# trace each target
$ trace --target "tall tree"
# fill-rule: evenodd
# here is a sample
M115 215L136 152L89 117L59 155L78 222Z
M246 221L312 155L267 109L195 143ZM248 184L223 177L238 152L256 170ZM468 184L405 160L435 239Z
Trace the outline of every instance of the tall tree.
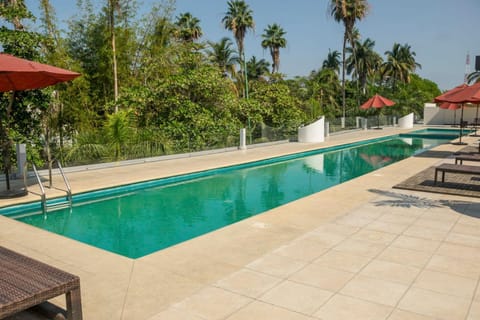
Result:
M200 20L192 15L188 12L179 15L176 19L175 24L177 28L177 36L184 41L188 42L192 42L199 39L202 35L202 30L200 26Z
M347 42L354 46L353 41L354 29L356 21L362 20L367 15L369 7L367 0L331 0L330 5L330 12L336 22L342 22L344 26L344 31L342 55L342 105L343 117L345 117L346 103L345 77L346 67L345 63L346 59L346 50Z
M394 88L397 81L404 83L410 83L410 74L414 72L417 68L421 68L420 64L416 62L415 57L416 53L411 50L411 46L407 44L401 45L397 43L394 43L392 50L386 51L385 53L387 60L381 65L382 78L388 82L390 82Z
M326 59L323 61L322 66L323 69L330 69L336 72L338 76L340 71L340 67L342 63L340 59L341 54L336 50L332 51L331 52L329 48L329 52Z
M241 60L240 66L245 78L246 83L244 96L247 97L248 95L248 87L246 71L244 67L245 62L244 43L244 39L248 29L254 30L255 24L253 18L253 12L245 1L241 0L231 0L227 2L228 6L228 10L222 20L224 26L227 30L232 31L237 45L239 56Z
M236 73L235 66L239 61L239 57L236 55L236 51L232 47L233 43L228 37L224 37L218 42L208 42L211 49L207 51L207 55L210 61L214 64L218 66L221 70L223 74L228 76L228 74L233 77Z
M257 60L256 56L252 56L250 60L247 63L247 68L248 78L251 79L257 80L269 73L269 63L264 59Z
M363 43L357 40L355 44L356 49L353 53L353 48L348 46L347 51L349 55L346 61L347 65L347 73L352 75L359 83L363 93L365 95L368 81L369 78L373 79L377 71L378 72L383 61L380 55L374 51L375 42L368 37Z
M286 33L280 25L275 23L272 25L268 25L267 27L262 35L263 40L261 44L264 49L268 48L270 52L272 59L272 74L278 72L280 64L280 48L285 48L287 43L286 39L284 37Z

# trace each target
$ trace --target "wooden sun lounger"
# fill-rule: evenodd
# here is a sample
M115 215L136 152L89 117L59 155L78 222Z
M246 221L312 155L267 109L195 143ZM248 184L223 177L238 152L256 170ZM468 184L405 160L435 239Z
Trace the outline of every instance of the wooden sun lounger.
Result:
M461 166L463 163L463 161L480 161L480 155L462 155L460 156L456 156L455 159L455 164L458 164L458 162Z
M445 180L445 173L447 172L461 174L480 175L480 166L461 165L455 164L442 164L439 166L435 167L435 174L434 185L435 183L436 185L437 181L438 172L442 172L442 182L446 181Z
M66 294L67 319L72 320L82 320L82 314L80 288L80 282L79 277L63 271L38 261L22 255L0 246L0 319L40 304L50 299L63 294Z

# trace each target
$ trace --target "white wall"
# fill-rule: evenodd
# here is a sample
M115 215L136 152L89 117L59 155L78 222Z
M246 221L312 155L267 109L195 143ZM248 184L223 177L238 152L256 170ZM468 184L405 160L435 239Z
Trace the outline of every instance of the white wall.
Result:
M398 124L399 128L406 129L408 129L413 128L414 120L414 113L411 113L407 115L398 119Z
M319 120L309 125L298 128L298 141L303 143L307 143L322 142L325 140L325 119L323 115Z
M448 110L442 109L436 106L436 104L430 103L426 103L424 107L424 125L435 125L456 124L460 124L461 113L461 109L455 110ZM468 121L469 124L473 124L477 115L477 105L464 105L463 117L464 121ZM479 111L478 117L480 117L480 109Z

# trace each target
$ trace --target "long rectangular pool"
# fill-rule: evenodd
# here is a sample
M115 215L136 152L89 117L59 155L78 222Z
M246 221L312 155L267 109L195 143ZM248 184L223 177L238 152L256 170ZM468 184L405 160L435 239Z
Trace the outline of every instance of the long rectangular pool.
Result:
M40 202L0 209L0 213L46 230L131 258L137 258L190 239L344 182L406 158L443 143L450 141L452 137L419 138L414 135L402 135L349 144L239 165L189 174L75 195L73 199L73 208L49 212L44 216L40 210Z

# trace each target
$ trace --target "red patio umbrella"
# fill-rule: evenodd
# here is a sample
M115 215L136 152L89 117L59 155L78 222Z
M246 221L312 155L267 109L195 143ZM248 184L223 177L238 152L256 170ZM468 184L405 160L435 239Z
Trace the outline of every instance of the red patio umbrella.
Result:
M463 105L466 103L472 103L477 104L477 120L478 118L478 104L480 104L480 83L476 83L470 86L464 84L456 87L435 98L434 101L437 102L445 102L461 104L462 106L461 110L461 114L460 137L459 144L462 144L463 126Z
M365 110L371 108L379 109L384 107L387 106L391 106L395 105L395 102L377 94L376 94L360 106L360 108ZM377 115L377 128L380 128L379 123L379 112Z
M15 91L17 91L43 88L58 83L72 80L80 75L79 73L24 59L19 58L8 54L0 53L0 92L12 91L10 102L7 108L7 122L10 116L10 112L13 104ZM0 118L0 126L1 136L4 144L2 147L3 151L7 190L7 194L10 189L9 177L10 157L10 148L11 142L8 136L8 124L4 127L2 120Z
M381 108L387 106L391 106L395 105L395 102L379 95L377 93L363 104L359 107L362 109L377 108Z

